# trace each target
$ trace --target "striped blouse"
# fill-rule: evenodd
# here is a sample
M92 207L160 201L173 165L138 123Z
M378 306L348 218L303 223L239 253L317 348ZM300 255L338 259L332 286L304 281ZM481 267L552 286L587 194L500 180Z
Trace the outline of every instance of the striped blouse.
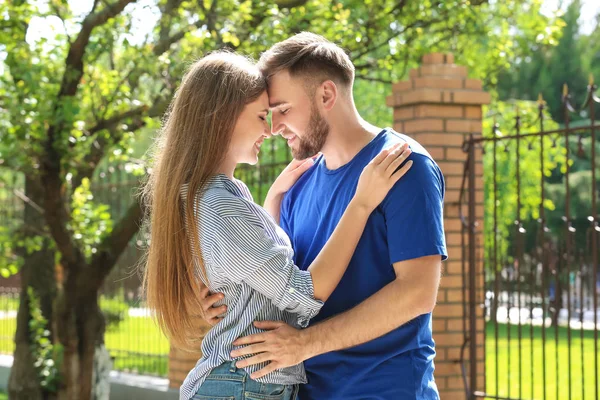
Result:
M221 174L210 178L205 191L196 196L194 212L197 223L201 249L208 282L204 282L212 292L224 293L224 298L218 305L226 304L228 309L223 319L207 333L201 344L202 356L180 387L180 400L191 399L212 369L231 359L230 352L236 348L232 344L237 338L262 332L252 325L254 321L269 320L281 320L297 328L306 327L310 319L318 313L323 303L314 299L314 290L311 276L308 271L301 271L293 262L293 250L286 234L263 208L254 203L248 188L239 180L233 181ZM261 383L288 384L307 383L303 363L294 366L277 370L259 379ZM248 373L256 372L267 364L263 363L245 368ZM187 187L183 186L181 193L183 197L187 196Z

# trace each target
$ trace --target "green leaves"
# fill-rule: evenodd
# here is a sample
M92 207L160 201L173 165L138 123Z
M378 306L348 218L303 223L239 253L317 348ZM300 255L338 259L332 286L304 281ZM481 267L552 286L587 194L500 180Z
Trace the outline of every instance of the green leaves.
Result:
M31 1L18 6L12 2L0 4L0 16L13 27L13 31L0 30L1 48L7 55L0 81L0 111L8 117L0 119L0 160L18 170L36 175L46 154L45 143L50 126L58 127L53 144L60 166L71 216L69 228L88 259L102 239L111 231L113 222L108 206L93 201L88 180L73 192L68 192L70 177L80 177L79 171L110 163L126 163L125 172L136 176L144 173L143 164L131 157L142 157L159 125L161 112L154 110L154 116L126 117L96 129L98 125L143 106L150 110L159 99L171 97L187 65L196 58L214 49L226 46L256 58L271 45L299 31L309 30L323 35L345 48L352 56L357 69L357 81L354 89L357 107L366 120L381 126L392 125L392 110L385 105L385 96L390 93L389 82L405 78L410 68L418 66L423 55L433 51L454 52L458 64L468 65L471 77L484 79L488 89L493 90L499 73L531 53L534 46L556 43L563 25L558 16L545 16L540 13L542 0L511 0L473 5L467 0L423 1L357 0L289 2L260 0L180 1L170 10L167 1L159 1L158 6L143 10L135 5L94 29L83 57L84 73L75 95L58 100L57 94L62 80L69 43L65 32L57 30L47 38L25 42L29 24L45 23L59 15L72 39L76 36L84 16L73 15L66 0L47 0L47 7L36 8ZM135 34L140 28L139 14L153 24L156 16L161 17L152 29L144 29L146 37ZM283 144L270 162L278 163L288 158ZM99 184L105 178L88 172L87 176ZM2 250L5 258L14 253L5 245ZM526 212L534 215L537 208L529 204ZM256 188L255 195L260 198L265 188ZM32 250L35 244L19 243ZM67 76L78 72L66 70ZM102 157L90 157L94 152Z
M97 247L101 242L104 237L112 231L113 223L109 206L105 204L98 204L93 201L94 198L90 190L90 183L89 179L85 178L80 187L76 189L72 196L70 229L73 233L73 237L82 249L84 254L88 260L97 252Z
M0 275L5 278L7 278L16 273L22 264L22 257L18 256L15 250L10 230L4 226L0 226Z
M57 392L60 381L60 375L59 370L62 359L62 346L53 344L50 331L48 329L49 323L42 313L40 306L40 300L31 287L27 287L30 318L29 327L31 342L31 351L34 361L34 366L38 374L39 382L43 389L52 392Z
M509 261L509 249L514 239L515 231L518 227L514 222L518 220L523 223L537 220L540 216L540 204L546 210L552 210L556 207L554 201L546 195L543 204L541 188L542 172L546 178L562 165L564 149L561 143L554 143L549 136L533 136L521 139L518 151L516 138L497 141L495 154L492 141L484 143L485 151L483 158L484 182L484 221L486 248L493 248L492 243L496 239L499 260ZM499 127L495 137L516 136L515 126L517 113L521 120L521 134L539 132L540 126L538 116L539 111L537 102L519 101L508 103L498 101L486 111L486 116L483 123L483 136L493 137L493 122L497 122ZM544 111L544 131L558 129L558 124L551 119L549 113ZM544 166L542 171L540 155L542 140L544 147ZM494 177L494 156L496 160L497 173ZM517 188L517 173L520 180L520 188ZM495 214L497 218L497 226L494 219ZM517 162L520 168L517 172ZM517 207L519 201L521 209Z
M64 168L63 175L76 173L96 139L85 132L99 120L120 114L140 104L151 106L161 92L170 97L188 62L215 48L229 46L243 53L257 57L272 44L302 30L310 30L324 35L344 47L353 55L359 79L363 76L389 82L404 78L409 68L417 65L422 54L433 51L451 51L457 54L457 62L469 65L473 77L485 78L487 83L494 85L498 71L529 50L531 42L550 42L560 28L559 20L542 16L539 12L542 0L513 0L473 6L466 0L403 2L388 0L342 0L333 3L320 0L301 2L280 2L260 0L222 0L217 3L184 1L168 13L147 38L135 37L136 15L143 9L133 7L95 29L87 46L84 58L84 75L75 96L57 103L56 94L64 70L68 39L62 32L54 33L51 42L25 43L25 35L6 38L7 66L0 89L0 107L5 109L9 117L0 132L5 131L0 146L4 158L16 158L19 169L32 169L29 160L43 156L42 142L49 123L58 123L64 131L58 134L57 144ZM1 9L22 27L37 17L37 23L58 15L64 19L72 37L80 27L81 17L72 14L66 0L49 0L42 13L32 5L3 4ZM375 121L388 120L390 114L385 105L385 85L376 89L377 99L366 90L358 89L369 101L357 101L358 107ZM155 45L167 37L174 37L179 32L185 33L162 54L153 51ZM113 129L110 135L118 135L126 124ZM114 146L121 141L109 141L107 147ZM166 12L166 1L158 4ZM9 105L8 99L22 99ZM35 102L24 103L26 97ZM160 13L158 7L151 12Z

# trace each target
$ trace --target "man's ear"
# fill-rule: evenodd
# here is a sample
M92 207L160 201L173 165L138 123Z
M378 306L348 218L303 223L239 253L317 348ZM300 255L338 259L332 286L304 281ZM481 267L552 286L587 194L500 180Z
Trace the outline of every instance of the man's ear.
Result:
M327 80L321 84L319 92L320 98L318 99L325 111L330 111L334 106L337 100L338 94L338 89L335 83L331 80Z

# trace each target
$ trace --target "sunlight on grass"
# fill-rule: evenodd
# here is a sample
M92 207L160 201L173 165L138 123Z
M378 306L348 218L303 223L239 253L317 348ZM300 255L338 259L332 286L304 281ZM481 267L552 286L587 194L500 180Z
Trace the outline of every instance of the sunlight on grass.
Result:
M114 362L114 368L119 370L145 374L167 376L167 364L169 349L169 343L150 317L132 317L126 316L123 321L119 323L117 327L107 330L105 337L105 342ZM0 321L0 353L7 354L12 354L14 350L14 334L16 327L16 318L5 318Z
M498 324L498 339L496 348L496 331L493 324L488 323L486 329L486 388L488 394L506 397L534 399L544 398L544 385L547 399L568 399L569 389L571 390L571 399L594 398L595 382L599 377L594 377L594 341L593 332L585 331L582 340L579 331L571 331L571 353L569 362L568 332L566 328L559 328L557 342L554 328L546 328L545 353L545 382L544 375L542 328L535 326L531 332L529 325L521 328L522 339L519 346L518 336L520 328L511 325L509 347L507 325ZM106 344L114 361L114 369L119 370L167 377L169 343L149 316L134 317L126 316L117 326L108 330L105 336ZM15 326L15 318L5 318L0 321L0 353L11 354L14 347L13 338ZM496 358L498 362L498 384L496 380Z
M594 340L593 331L584 332L582 341L579 331L571 331L571 350L569 359L568 332L566 328L558 328L558 339L554 328L546 328L545 347L541 327L521 326L522 338L519 345L519 326L511 326L510 333L511 340L509 347L507 325L498 324L498 341L496 342L496 331L493 324L488 323L486 330L486 381L488 394L517 398L521 397L529 399L568 399L571 389L571 399L594 398L595 382L598 377L594 377ZM498 362L498 383L496 383L496 358Z
M150 317L126 317L117 327L106 332L105 339L106 344L114 360L114 369L156 375L167 376L167 361L169 350L169 343L154 322Z

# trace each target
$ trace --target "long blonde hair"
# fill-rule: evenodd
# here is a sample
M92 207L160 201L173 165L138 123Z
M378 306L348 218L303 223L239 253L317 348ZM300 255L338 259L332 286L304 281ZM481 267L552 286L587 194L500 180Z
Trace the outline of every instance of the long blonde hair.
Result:
M150 245L147 253L143 278L143 286L148 306L152 310L157 323L165 335L180 349L198 350L198 339L194 333L194 314L202 314L198 296L197 281L201 275L206 277L197 234L185 234L198 232L194 214L195 197L226 157L235 125L245 105L257 99L266 89L266 81L254 63L242 56L226 52L215 52L194 63L185 75L164 119L163 124L156 141L153 167L141 194L148 208L147 220L150 230ZM186 200L181 198L181 189L186 183L188 187Z

